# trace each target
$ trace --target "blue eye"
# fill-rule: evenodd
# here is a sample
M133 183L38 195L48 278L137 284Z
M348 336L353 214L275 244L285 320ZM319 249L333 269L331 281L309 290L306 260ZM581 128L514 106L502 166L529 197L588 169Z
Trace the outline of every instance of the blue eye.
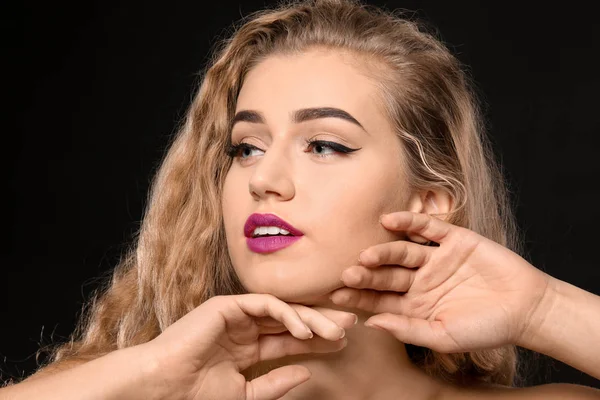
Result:
M316 142L312 142L310 146L313 153L322 156L326 155L333 154L336 152L332 147L326 144Z
M307 140L308 150L309 151L321 157L326 157L333 154L338 153L347 154L358 150L361 148L352 149L338 143L330 141L314 140Z
M261 155L255 152L264 152L264 151L255 146L247 143L241 143L239 144L231 144L227 151L228 156L232 158L236 158L238 157L242 159L246 159L252 156Z
M360 148L352 149L335 142L318 140L307 140L307 152L310 152L320 157L327 157L336 153L348 154L361 149ZM232 158L238 158L244 160L254 156L258 156L264 154L265 151L253 145L246 143L240 143L238 144L231 144L227 150L227 155Z

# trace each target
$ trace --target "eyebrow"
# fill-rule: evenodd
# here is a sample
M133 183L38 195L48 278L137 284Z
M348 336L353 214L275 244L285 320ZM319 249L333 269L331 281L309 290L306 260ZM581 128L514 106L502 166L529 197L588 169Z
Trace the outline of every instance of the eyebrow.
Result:
M324 118L336 118L348 121L360 127L363 131L367 132L361 124L350 114L342 109L331 107L315 107L313 108L306 108L297 110L292 113L292 122L297 124L307 121ZM243 122L265 124L265 120L264 116L261 112L253 110L242 110L237 112L232 121L231 128L238 122L245 121Z

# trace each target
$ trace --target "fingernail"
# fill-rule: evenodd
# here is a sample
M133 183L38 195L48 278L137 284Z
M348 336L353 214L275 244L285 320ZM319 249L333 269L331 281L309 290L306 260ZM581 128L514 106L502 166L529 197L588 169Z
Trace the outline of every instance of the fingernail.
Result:
M340 328L341 332L339 339L341 339L345 337L345 333L346 333L344 329L342 328Z
M345 284L344 277L344 273L350 268L345 269L347 270L342 271L341 278L340 276L340 281Z
M369 328L377 329L378 330L385 331L385 329L380 326L376 325L371 322L368 321L364 323L364 327L365 326Z
M383 218L387 215L389 214L382 214L381 216L380 214L379 221L381 223L383 222Z
M358 260L358 264L361 265L362 265L361 257L362 253L367 249L364 249L359 252Z
M353 313L354 317L354 324L355 326L358 322L358 315L354 314Z
M304 325L306 329L306 330L309 334L310 335L309 338L312 338L313 337L313 333L310 328L306 325Z

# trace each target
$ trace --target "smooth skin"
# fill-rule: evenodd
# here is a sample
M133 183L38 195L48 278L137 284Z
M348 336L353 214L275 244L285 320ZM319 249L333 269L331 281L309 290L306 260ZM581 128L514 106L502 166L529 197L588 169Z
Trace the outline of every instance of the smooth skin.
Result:
M440 247L430 247L402 241L372 247L361 253L361 266L345 270L342 280L360 289L340 289L332 297L354 301L352 305L379 311L388 308L395 312L372 316L365 324L385 330L404 342L425 345L440 351L466 351L512 343L543 352L598 377L596 341L600 327L592 316L600 311L599 297L545 275L511 252L503 247L463 228L456 227L423 214L400 212L383 218L382 223L391 229L413 232L439 243ZM100 399L276 399L310 378L310 372L302 366L285 366L249 382L239 372L258 361L311 352L321 353L339 350L346 346L343 327L351 327L356 321L354 314L287 304L269 295L250 294L238 296L221 296L211 299L175 323L153 341L113 353L69 370L30 379L20 384L0 390L1 399L41 398L46 399L96 398ZM488 399L598 399L600 391L579 385L551 384L521 389L490 387L469 388L445 387L434 399L453 400ZM444 295L427 297L432 290L421 291L420 307L410 307L422 282L418 272L441 267L448 268L435 287L452 288L439 291ZM478 315L484 315L479 304L489 305L497 303L504 306L505 313L491 311L493 318L484 320L488 326L510 326L496 335L482 335L480 329L464 329L477 323ZM546 282L541 301L532 300L530 310L521 306L526 293ZM503 268L489 267L500 255L509 257ZM526 276L530 284L519 284L520 279L505 279L517 272ZM376 293L380 290L399 290L399 295ZM396 265L394 273L379 268L383 265ZM311 338L311 330L328 339ZM392 286L381 284L383 274ZM462 275L460 269L475 272Z
M407 232L411 236L435 242L439 246L427 246L409 241L396 241L369 247L360 253L359 264L346 269L341 276L346 287L332 293L332 301L338 305L366 310L377 314L365 321L365 325L388 332L402 342L424 346L443 353L472 351L512 344L546 354L600 379L600 349L597 345L600 335L600 297L552 277L536 268L512 251L474 232L422 213L398 212L382 216L380 222L387 230ZM554 384L522 389L512 389L509 397L504 389L478 389L452 388L443 392L448 399L468 399L486 395L490 398L560 398L568 395L572 398L600 398L600 390L576 385Z
M241 372L257 362L305 353L323 353L339 351L346 346L345 330L355 325L356 317L353 313L288 304L268 294L249 294L243 295L213 297L169 327L155 339L147 343L118 351L68 370L55 373L41 373L21 383L0 390L0 399L141 399L238 400L277 400L294 387L308 380L311 374L305 367L292 365L281 367L248 382Z
M270 293L212 298L182 318L150 342L114 352L67 369L49 367L21 383L0 390L0 399L262 399L428 400L549 398L598 398L598 390L574 385L547 385L525 389L459 388L434 380L411 363L403 343L419 343L441 351L464 351L513 343L548 354L594 376L600 375L592 360L600 359L595 346L600 333L598 297L545 275L508 250L469 231L432 219L426 215L448 212L451 202L444 192L408 193L400 144L377 102L377 87L356 68L356 60L330 51L266 59L247 74L235 110L257 110L265 117L265 124L239 123L232 132L233 141L255 145L248 160L238 160L228 174L224 191L224 215L229 254L242 283L253 293ZM292 246L267 256L249 253L242 230L246 218L253 212L273 212L303 231L306 235ZM299 109L324 106L341 108L355 117L363 128L343 120L330 118L293 124L289 116ZM344 157L325 146L306 146L309 139L334 141L359 150ZM441 243L437 249L405 241L407 231ZM405 209L413 213L394 213L391 219L378 222L379 215ZM251 380L254 368L271 370L266 375ZM351 266L361 250L362 265ZM380 294L382 288L398 293ZM312 339L304 324L315 334Z
M383 213L399 210L425 212L445 209L450 206L449 196L441 191L422 198L420 193L412 193L406 175L407 167L401 143L382 108L378 82L364 74L364 64L352 54L314 47L302 53L269 56L253 67L245 77L236 104L235 114L252 112L256 117L241 120L231 127L231 143L240 147L224 181L222 207L229 254L236 274L245 288L251 293L269 293L287 302L338 309L329 299L331 292L344 286L340 279L343 270L355 261L361 249L399 239L403 236L383 228L377 219ZM372 313L359 312L360 323L347 333L348 346L342 351L325 355L308 355L285 357L275 362L261 363L251 375L282 365L303 365L313 373L311 379L288 393L283 399L373 399L390 397L413 400L428 399L436 393L441 384L414 366L407 354L404 344L388 334L368 328L362 324ZM252 213L273 213L304 233L291 247L267 254L254 253L247 245L243 227ZM351 116L358 124L346 118L314 111L322 108L341 110ZM336 146L343 146L354 150L349 153L339 151Z

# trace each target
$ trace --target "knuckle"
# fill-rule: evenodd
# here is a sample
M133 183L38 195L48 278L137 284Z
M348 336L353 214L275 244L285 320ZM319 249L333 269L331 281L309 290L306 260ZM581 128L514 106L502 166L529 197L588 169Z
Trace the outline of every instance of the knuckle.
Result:
M219 302L224 301L226 296L222 295L217 295L208 299L206 302Z
M380 263L384 262L389 261L392 256L392 250L390 245L384 244L375 255L374 259L375 259L374 263Z
M263 294L259 294L259 295L264 301L269 302L276 301L278 300L274 295L266 293L261 293Z
M371 279L370 278L370 271L364 269L360 269L362 270L357 271L356 278L357 276L357 281L359 285L363 285L368 284Z
M383 290L391 290L394 286L394 281L393 270L383 270L378 274L378 278L376 284L377 287Z
M402 288L404 279L399 269L391 269L386 272L384 278L383 276L384 282L381 284L388 290L398 290Z
M399 243L397 252L398 252L397 256L399 263L402 263L406 261L408 256L408 250L407 246L403 243Z
M355 306L360 305L363 301L363 296L362 296L354 290L347 290L343 293L343 297L348 306Z
M381 304L381 296L379 296L374 293L370 293L369 297L370 301L369 302L372 308L374 309L378 309Z
M212 307L220 307L224 305L227 301L228 300L227 296L222 295L218 295L210 298L203 303L206 305Z

